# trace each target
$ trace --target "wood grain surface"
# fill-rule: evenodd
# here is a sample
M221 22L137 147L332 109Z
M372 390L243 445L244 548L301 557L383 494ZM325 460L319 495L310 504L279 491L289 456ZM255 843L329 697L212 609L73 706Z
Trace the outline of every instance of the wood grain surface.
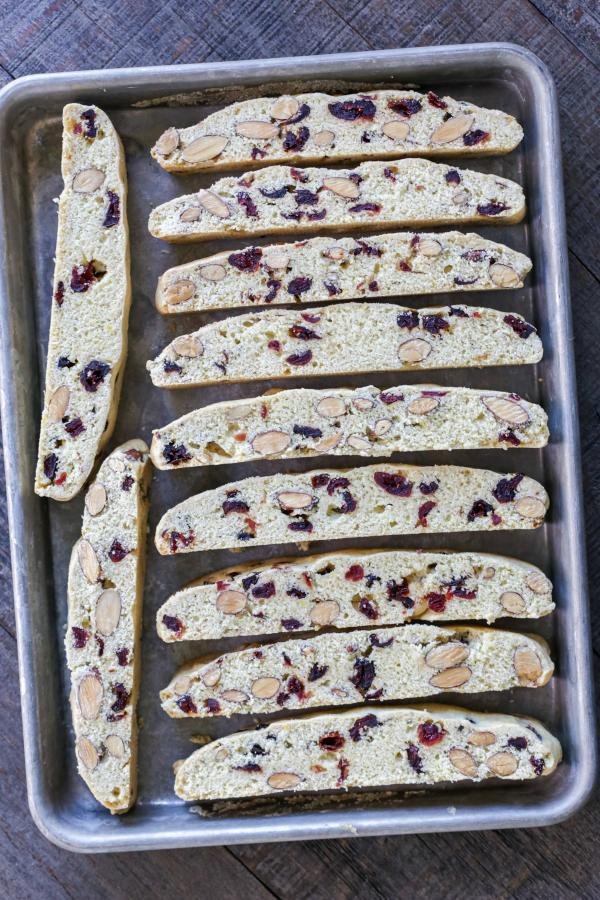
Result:
M0 85L27 73L76 69L250 58L491 40L514 41L530 48L548 64L558 85L565 168L569 246L584 467L589 565L596 672L600 647L600 618L595 591L600 588L600 319L598 313L600 269L600 222L596 208L599 165L600 8L596 0L353 0L199 0L0 0ZM303 899L366 898L595 898L600 897L600 800L597 796L571 822L547 829L282 844L165 852L79 856L55 848L38 833L27 810L20 727L20 707L8 541L5 533L0 539L0 798L0 896L7 898L111 898L195 898L261 900L268 897ZM7 521L3 471L1 521Z

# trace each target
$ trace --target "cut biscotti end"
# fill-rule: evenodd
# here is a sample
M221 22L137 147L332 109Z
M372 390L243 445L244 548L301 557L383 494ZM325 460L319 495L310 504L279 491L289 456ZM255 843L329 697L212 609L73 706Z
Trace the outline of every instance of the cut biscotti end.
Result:
M272 714L284 709L298 711L312 708L356 704L366 701L406 700L449 692L470 693L505 690L518 686L542 687L550 680L554 668L546 643L539 638L497 629L457 626L443 628L433 625L414 624L393 628L332 633L257 646L192 661L181 667L160 695L163 710L172 718ZM356 605L371 606L367 599L357 597Z
M324 390L296 389L258 397L221 402L198 409L153 432L150 457L157 468L168 469L242 462L266 458L291 458L322 455L353 456L387 456L394 452L451 449L535 447L546 446L548 439L547 416L541 407L511 393L429 385L402 385L382 391L373 386Z
M533 528L542 525L549 503L547 493L539 483L519 473L504 475L487 470L449 466L421 466L381 464L352 469L325 470L247 478L191 497L166 512L157 525L154 543L161 554L187 553L202 550L359 537L430 532L480 531Z
M212 640L229 637L311 632L327 627L340 629L391 626L413 621L485 620L488 624L501 617L536 618L547 615L554 609L551 582L540 569L524 561L491 554L389 550L367 551L349 550L324 555L249 564L213 573L175 593L159 609L156 617L157 633L163 641Z
M44 406L42 414L35 484L35 493L62 501L68 500L77 494L89 476L98 453L110 437L115 423L123 365L125 360L130 293L125 158L120 140L109 118L99 107L68 103L63 112L62 171L64 186L59 202L55 269L48 348Z
M74 547L70 562L68 585L68 620L65 644L68 665L71 672L71 705L76 742L75 747L79 773L96 799L113 813L125 813L135 802L137 775L137 732L136 709L139 689L140 663L139 643L141 627L144 559L147 510L147 492L150 474L148 448L142 440L134 439L120 446L107 457L86 494L81 538Z
M157 309L163 314L290 303L307 303L368 297L415 295L430 293L521 288L531 266L530 258L506 246L469 232L424 233L404 232L357 238L313 238L305 241L261 247L251 246L238 251L222 252L169 269L159 278L155 299Z
M174 791L181 799L206 801L266 796L284 792L296 793L347 790L353 788L426 785L467 780L476 782L493 777L514 781L523 781L550 775L561 761L562 751L559 741L537 720L500 714L488 714L431 703L425 707L362 706L345 712L330 712L271 723L266 731L244 731L220 738L198 749L177 766Z
M222 178L206 189L174 199L152 209L149 220L149 231L155 237L177 242L208 240L212 238L315 231L322 233L339 229L406 227L479 223L513 223L521 221L525 213L525 201L522 187L508 179L415 158L395 160L391 163L366 162L350 170L311 168L301 170L286 166L275 166L240 176Z
M393 304L369 303L367 316L363 303L330 304L304 312L282 309L254 311L207 324L193 333L177 337L146 365L155 386L174 388L214 383L366 372L529 364L539 361L543 353L542 343L534 327L517 314L479 307L459 305L411 309Z
M476 156L508 153L520 143L524 133L517 120L505 112L483 108L466 101L410 90L376 90L364 95L351 94L334 96L323 93L313 93L252 99L236 103L211 114L196 125L179 129L171 127L162 133L151 150L151 155L165 170L178 172L221 171L242 166L263 166L278 162L312 162L422 155L441 157L448 155Z

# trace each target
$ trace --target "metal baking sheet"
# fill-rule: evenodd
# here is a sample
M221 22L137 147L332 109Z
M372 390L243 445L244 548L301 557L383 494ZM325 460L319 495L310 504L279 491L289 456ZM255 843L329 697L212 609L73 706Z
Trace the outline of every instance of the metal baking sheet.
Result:
M543 825L563 820L582 806L592 788L595 769L588 618L575 384L556 93L549 73L537 57L515 45L482 44L271 60L34 76L13 82L0 93L0 168L2 216L1 327L2 412L29 803L34 819L47 838L71 850L97 852L331 837ZM547 449L415 454L414 462L450 462L507 470L516 468L545 482L553 501L547 525L535 532L372 539L337 545L478 549L516 555L542 567L554 581L557 611L544 621L505 624L539 632L550 641L557 663L556 676L545 689L457 698L460 705L539 716L561 740L566 758L554 776L523 784L490 783L408 792L401 790L327 800L317 808L305 800L247 808L231 804L214 817L201 817L174 796L171 763L194 749L189 739L194 733L222 734L248 721L171 721L160 709L157 693L181 662L213 648L201 643L161 644L154 629L155 610L171 591L214 568L279 555L281 547L160 558L149 540L145 602L138 804L128 816L112 817L98 806L76 774L62 642L65 627L67 559L79 531L84 495L65 505L40 500L32 490L49 314L56 221L54 198L60 193L60 113L65 101L97 103L109 113L123 139L127 153L134 288L130 348L117 427L111 446L137 435L149 440L152 429L195 407L226 397L259 394L268 383L169 392L152 387L143 366L168 340L202 322L202 316L163 318L152 307L156 278L167 267L220 249L226 242L184 248L152 240L145 225L153 205L210 182L211 175L175 176L162 171L150 158L148 148L168 124L187 125L235 97L267 89L278 92L297 90L307 87L408 83L514 113L525 126L525 140L518 150L505 157L458 162L521 181L528 200L528 216L521 225L483 228L482 232L533 256L534 272L521 291L465 295L465 301L520 312L537 325L545 346L544 360L535 367L463 370L426 374L440 383L516 391L548 409L552 438ZM166 508L190 494L254 472L299 471L316 466L312 459L154 473L150 533ZM383 387L424 378L418 373L321 379L322 385L372 383ZM445 296L419 298L418 306L446 302ZM316 543L311 553L332 546Z

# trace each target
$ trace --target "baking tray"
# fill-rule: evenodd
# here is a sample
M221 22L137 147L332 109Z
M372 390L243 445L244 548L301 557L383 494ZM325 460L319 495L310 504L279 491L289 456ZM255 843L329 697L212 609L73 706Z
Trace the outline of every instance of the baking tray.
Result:
M514 44L468 45L270 60L33 76L14 81L0 93L0 165L2 230L1 313L2 412L29 805L38 827L52 841L71 850L98 852L314 838L544 825L563 820L582 806L594 784L595 752L576 401L558 123L558 104L551 76L537 57ZM539 716L562 741L566 759L553 776L524 784L490 783L365 795L356 793L341 801L329 798L318 808L303 800L267 808L230 806L211 817L201 817L173 796L171 763L194 749L188 738L199 731L216 736L240 726L241 721L172 721L161 711L157 694L180 662L209 649L201 644L162 645L154 631L155 610L171 591L211 569L282 553L279 547L160 558L150 540L145 599L139 801L128 816L112 817L99 807L76 775L63 648L68 554L79 533L83 495L65 505L40 500L32 491L49 314L56 221L53 199L60 191L60 114L64 102L98 103L110 114L127 150L134 292L129 357L114 444L137 435L149 439L152 430L187 410L225 396L256 395L270 385L261 383L173 392L152 388L143 366L173 335L192 329L203 317L160 317L152 303L157 276L167 267L219 249L224 243L179 247L158 243L147 234L147 217L152 205L211 181L210 175L174 176L160 170L147 151L165 126L190 124L219 105L271 86L275 92L322 86L341 91L348 84L413 84L514 113L525 126L523 145L507 157L458 162L521 181L528 200L528 219L518 226L484 228L481 232L531 254L534 272L522 291L464 295L464 302L517 310L536 323L545 346L545 359L536 367L466 370L433 373L439 383L513 390L547 407L552 437L546 449L413 454L413 462L452 462L505 470L518 469L545 482L553 501L547 525L534 532L415 537L342 542L338 545L470 548L516 555L544 568L554 581L557 611L544 621L505 624L543 634L550 642L557 661L556 677L542 690L458 697L461 704ZM189 494L258 471L301 471L315 466L314 459L154 473L150 534L163 511ZM321 385L375 383L384 388L399 382L433 380L428 372L322 379ZM445 297L419 298L419 306L447 302ZM328 549L316 542L309 552Z

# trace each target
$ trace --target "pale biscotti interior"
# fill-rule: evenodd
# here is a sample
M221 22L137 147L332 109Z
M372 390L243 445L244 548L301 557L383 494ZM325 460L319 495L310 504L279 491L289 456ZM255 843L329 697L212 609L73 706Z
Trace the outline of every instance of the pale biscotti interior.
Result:
M373 386L350 389L311 390L299 389L233 401L225 401L197 409L153 432L151 458L156 468L165 469L243 462L265 458L300 458L322 454L337 455L386 456L401 451L494 447L508 448L545 446L548 439L547 416L541 407L509 393L427 385L401 385L382 391Z
M295 559L260 562L214 573L172 595L157 611L156 621L158 634L164 641L215 640L222 638L320 630L324 627L339 628L377 627L402 624L416 619L437 622L469 619L493 622L499 617L536 618L549 614L554 608L551 583L541 570L523 561L491 554L387 550L371 551L351 550Z
M509 689L516 686L541 687L549 681L554 668L545 643L539 638L497 629L413 624L394 628L333 633L263 645L190 662L181 667L160 695L164 711L173 718L228 716L236 714L274 714L282 709L293 711L377 701L413 699L450 691L464 693ZM368 607L368 600L358 601Z
M62 173L65 185L59 201L57 242L51 320L48 345L45 397L41 425L35 487L36 493L58 500L69 500L78 493L91 472L97 453L110 437L114 426L120 389L121 372L125 359L130 294L129 245L126 209L126 180L124 152L119 138L109 118L98 107L69 104L63 110Z
M204 325L195 332L175 338L147 367L153 383L157 386L173 388L205 384L248 381L273 378L303 377L376 371L421 370L441 368L532 364L542 359L542 345L534 327L517 314L479 307L457 306L428 307L416 310L393 304L370 303L367 316L363 303L330 304L307 311L272 309L250 312Z
M200 748L176 765L175 792L183 800L211 800L272 795L279 792L331 791L356 787L378 787L417 784L423 785L500 777L509 780L528 780L551 774L562 757L560 743L536 720L498 714L487 714L431 704L424 708L364 706L344 712L330 712L270 723L267 730L237 733L218 739Z
M140 678L140 646L144 559L147 511L147 492L150 475L148 448L142 440L132 440L114 450L103 463L86 495L81 538L74 547L69 568L68 591L68 621L65 644L68 665L71 672L71 700L78 770L96 799L113 813L125 813L135 801L137 776L137 727L136 710Z
M431 293L520 288L531 267L529 258L506 246L476 235L457 232L431 233L401 232L360 238L314 238L289 244L249 247L231 252L225 251L169 269L159 278L155 300L160 313L176 313L275 304L321 302L367 297L414 295Z
M212 238L300 232L325 232L335 229L410 227L478 223L512 223L521 221L525 212L524 193L519 185L507 179L470 170L458 169L423 159L400 159L388 164L384 162L364 162L352 170L315 168L299 170L286 166L275 166L238 176L221 178L210 187L166 202L150 211L149 230L154 237L177 242L206 240Z
M166 512L157 525L154 543L161 554L185 553L201 550L360 537L428 532L479 531L534 528L542 524L548 505L548 495L539 483L521 474L503 475L492 471L454 466L398 466L383 464L354 469L320 470L305 473L250 477L191 497Z
M264 166L274 162L311 162L421 155L435 156L503 154L513 149L522 141L523 130L515 118L501 111L482 108L466 101L408 90L381 90L362 95L351 94L334 96L322 93L310 93L293 96L265 97L238 102L209 115L197 125L181 129L172 127L163 132L151 150L152 157L168 171L193 172L209 169L224 170L242 165Z

